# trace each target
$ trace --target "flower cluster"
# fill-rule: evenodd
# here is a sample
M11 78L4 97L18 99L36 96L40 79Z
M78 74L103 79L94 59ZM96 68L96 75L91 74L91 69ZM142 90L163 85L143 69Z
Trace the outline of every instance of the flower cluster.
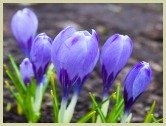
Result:
M83 85L85 81L93 70L99 58L103 82L103 101L109 98L109 90L118 75L127 63L132 53L133 47L133 42L130 37L126 35L116 34L112 35L105 43L101 49L101 53L99 56L99 36L93 28L91 33L85 30L81 31L78 31L74 28L69 26L63 29L53 40L44 33L36 34L38 26L38 20L34 12L27 8L18 11L14 15L11 22L11 27L13 34L16 39L18 44L25 55L25 58L20 65L20 72L22 80L26 86L32 83L32 77L36 78L37 86L43 85L46 79L47 79L46 74L49 64L53 63L59 82L63 89L63 94L59 112L58 117L58 122L70 122L77 102L78 96ZM149 64L143 61L136 64L129 72L124 80L124 105L125 103L124 112L126 117L129 114L131 107L136 100L146 89L151 80L152 76L152 72ZM109 99L107 102L103 103L101 107L104 116L106 117L109 105ZM68 97L70 90L73 90L73 96L69 104ZM97 117L97 122L101 122L100 116Z

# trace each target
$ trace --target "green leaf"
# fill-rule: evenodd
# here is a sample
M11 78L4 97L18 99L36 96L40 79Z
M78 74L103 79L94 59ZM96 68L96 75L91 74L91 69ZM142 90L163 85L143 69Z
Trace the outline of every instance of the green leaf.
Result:
M106 120L102 112L102 111L99 106L95 99L95 96L91 93L89 93L90 96L93 103L97 109L97 110L102 122L105 123L106 123Z
M113 94L116 94L114 101L115 103L111 110L108 114L107 118L107 122L112 123L114 123L118 121L118 118L120 118L123 112L124 106L124 100L122 96L120 88L121 88L121 84L118 84L116 90L117 91Z
M95 112L92 116L92 123L95 123L96 121L96 114ZM95 108L95 106L93 102L92 101L91 111L97 110Z
M17 78L19 83L18 83L20 87L21 87L24 92L26 89L25 85L22 80L21 77L19 70L16 63L14 59L11 55L9 55L9 59L12 66L14 70L15 75Z
M21 105L19 104L17 104L17 112L19 115L23 115L23 110Z
M116 89L116 104L118 104L120 99L120 94L121 96L120 92L120 88L121 84L119 82Z
M47 80L45 84L44 83L43 94L45 92L50 82L51 73L54 72L54 68L53 64L50 64L47 70L46 76Z
M150 109L147 114L145 118L144 123L151 123L153 120L153 116L152 118L156 104L156 102L154 100L150 108Z
M4 64L4 68L6 73L13 83L16 90L21 94L22 93L22 89L21 88L18 84L19 83L17 79L11 71L7 66L8 65Z
M9 112L10 111L12 107L11 103L7 103L6 107L6 111Z
M159 119L153 122L154 123L159 123L163 122L163 118L162 118L160 119Z
M97 112L93 110L91 111L83 116L83 117L78 120L77 123L84 123L88 121L89 119L93 117L93 115Z
M124 107L124 102L122 98L120 103L119 101L119 103L116 107L116 110L112 119L109 118L111 122L117 122L119 117L122 115Z
M25 110L25 106L27 105L24 105L23 100L19 93L16 93L12 87L10 85L8 81L5 81L5 85L6 87L12 95L16 100L18 106L19 104L20 108L21 106L23 110ZM18 114L19 114L19 113L18 112Z
M111 95L106 99L97 105L100 107L106 102L110 99L113 99L115 97L116 91L115 93L111 93L113 94Z
M52 73L50 73L51 79L51 94L53 103L54 115L54 122L58 122L58 118L59 108L59 102L57 92L57 84L55 82L55 77L54 79L55 75L52 71Z

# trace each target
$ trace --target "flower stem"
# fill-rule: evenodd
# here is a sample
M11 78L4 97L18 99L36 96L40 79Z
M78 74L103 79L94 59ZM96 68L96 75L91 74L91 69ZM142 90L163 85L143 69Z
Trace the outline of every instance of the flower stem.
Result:
M63 123L63 119L65 114L67 103L67 99L64 97L62 97L61 105L60 108L58 117L58 121L59 123Z
M107 115L108 110L109 106L109 104L110 100L108 100L104 103L103 104L101 107L101 111L102 111L104 116L106 117ZM100 116L98 114L97 119L97 121L95 122L101 123L102 122ZM104 96L103 94L103 101L107 99L109 96L105 94Z
M75 91L72 97L71 101L65 112L64 120L62 120L66 123L69 123L71 120L73 116L75 108L78 98L78 93L76 92Z
M124 111L124 113L123 117L121 121L121 123L126 123L126 121L128 117L129 113L129 111Z
M41 107L41 104L43 96L43 84L41 84L37 86L35 100L35 109L34 107L35 112L39 112Z

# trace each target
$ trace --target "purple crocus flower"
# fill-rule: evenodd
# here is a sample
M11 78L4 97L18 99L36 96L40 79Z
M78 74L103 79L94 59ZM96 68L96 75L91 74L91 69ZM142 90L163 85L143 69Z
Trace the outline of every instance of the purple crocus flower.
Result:
M11 26L12 32L18 43L24 54L28 57L29 57L29 55L31 48L32 42L37 30L38 26L38 20L34 12L31 10L27 8L22 9L24 10L20 10L16 12L12 18L11 22Z
M88 74L93 70L97 62L99 54L98 43L98 38L96 33L95 30L92 30L92 34L91 34L87 31L77 31L72 27L67 27L58 34L55 38L52 45L52 50L51 54L52 58L52 61L56 69L56 70L59 80L63 87L64 91L64 93L68 92L69 87L74 84L75 85L80 88Z
M42 81L43 77L43 76L45 73L51 58L51 46L52 42L51 38L50 38L44 33L40 33L40 34L36 36L33 42L32 47L30 54L30 58L33 65L35 76L35 77L39 84Z
M129 113L129 111L132 105L141 94L145 91L151 80L152 76L152 71L149 65L150 64L143 61L138 63L130 70L130 71L127 75L124 82L124 95L125 107L124 111L125 113Z
M31 77L35 76L34 75L33 68L32 64L28 58L25 58L20 65L20 71L22 79L24 83L24 84L28 85L27 84L31 82Z
M126 35L115 34L109 38L106 42L103 47L102 47L100 60L102 72L102 77L104 86L103 90L104 96L108 97L108 92L110 87L114 81L118 74L120 72L127 62L132 52L133 47L133 43L131 39Z

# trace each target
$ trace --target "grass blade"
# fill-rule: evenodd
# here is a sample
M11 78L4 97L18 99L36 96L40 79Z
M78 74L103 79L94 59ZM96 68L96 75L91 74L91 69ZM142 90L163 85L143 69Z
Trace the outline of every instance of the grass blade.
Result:
M58 118L59 108L59 102L57 92L57 86L55 82L55 74L52 72L50 76L51 76L51 94L53 103L54 115L54 122L58 122Z
M19 70L16 63L14 59L11 55L9 55L9 59L12 66L14 70L14 71L19 83L16 83L20 85L18 86L21 86L23 91L27 90L26 89L25 85L22 80Z
M105 123L106 123L106 120L100 108L97 103L93 94L91 93L89 93L90 96L92 101L97 109L97 110L102 122Z
M84 123L88 121L89 119L93 117L93 115L97 112L93 110L91 111L85 115L80 119L76 122L79 123Z
M152 114L154 113L155 105L156 107L156 102L154 100L150 108L150 109L147 114L145 118L144 123L151 123L153 119L152 118Z

